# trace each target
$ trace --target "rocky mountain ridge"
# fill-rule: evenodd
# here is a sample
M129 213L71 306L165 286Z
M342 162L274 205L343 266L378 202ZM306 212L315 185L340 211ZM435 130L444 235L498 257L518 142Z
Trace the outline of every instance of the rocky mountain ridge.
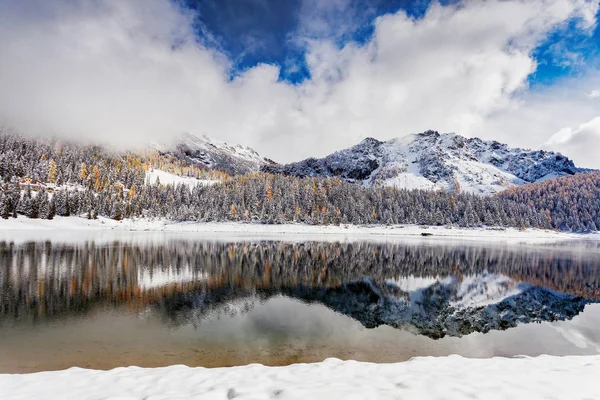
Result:
M187 133L179 136L173 145L168 146L163 144L156 143L152 143L151 147L163 154L167 154L172 155L190 164L216 170L226 172L232 175L253 172L258 172L262 166L267 166L275 164L272 160L262 157L252 148L239 145L230 145L222 141L205 136L197 136Z
M435 131L428 131L382 142L373 138L367 138L357 145L331 154L321 159L313 158L285 165L273 164L261 166L261 171L301 177L338 177L347 181L360 183L367 187L379 185L410 189L442 189L458 192L462 191L485 195L494 194L511 187L537 182L556 177L571 175L589 170L577 168L571 160L559 153L542 150L529 150L511 147L496 141L486 141L476 138L467 138L453 133L441 134Z

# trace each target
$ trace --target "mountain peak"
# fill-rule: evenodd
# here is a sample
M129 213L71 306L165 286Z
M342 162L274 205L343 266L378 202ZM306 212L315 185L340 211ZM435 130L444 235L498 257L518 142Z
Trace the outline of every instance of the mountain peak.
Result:
M223 141L212 138L206 135L197 136L188 132L185 132L180 135L172 146L159 145L153 144L153 147L162 153L169 154L192 164L202 166L206 168L224 171L230 174L240 174L259 171L262 165L266 165L273 164L273 161L262 157L252 148L239 145L230 145Z
M411 189L443 189L453 191L463 191L486 195L497 193L507 188L585 171L576 167L573 162L560 153L514 148L496 141L486 141L479 138L467 138L454 133L440 133L432 129L421 133L413 134L383 142L369 137L352 147L338 151L321 159L311 159L285 165L271 165L262 168L269 172L302 177L311 176L334 176L353 182L359 182L366 186L380 185Z
M382 142L372 137L367 137L360 142L359 145L378 145L384 142Z
M418 133L417 136L426 137L440 137L440 133L438 131L432 130L428 130L421 133ZM443 134L446 135L450 135L448 134Z

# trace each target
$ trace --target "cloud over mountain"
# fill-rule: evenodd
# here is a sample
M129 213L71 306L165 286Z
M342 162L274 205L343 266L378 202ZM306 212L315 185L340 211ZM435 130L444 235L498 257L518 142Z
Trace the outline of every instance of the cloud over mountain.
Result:
M545 144L545 148L558 148L566 153L577 154L579 159L584 166L597 166L600 155L600 117L597 117L575 128L564 128L555 133Z
M553 32L570 23L578 30L590 33L596 23L599 2L586 0L508 1L463 1L453 5L431 4L422 18L411 17L403 10L375 18L373 36L364 44L349 42L341 45L325 32L327 17L297 33L304 46L310 78L296 85L279 79L279 65L259 64L231 77L231 60L196 31L194 12L169 0L97 0L20 1L6 0L0 2L0 109L0 123L34 134L61 134L128 144L158 140L187 131L249 146L278 161L292 161L312 155L323 155L371 136L386 139L431 128L487 138L511 123L497 123L503 115L521 121L517 108L534 110L555 98L528 96L527 78L537 70L533 51ZM538 128L528 125L528 137L509 132L507 137L494 137L514 145L539 145L560 128L577 125L593 119L594 98L583 90L564 101L580 101L579 121L553 115L545 117L553 121ZM568 154L578 162L577 154Z

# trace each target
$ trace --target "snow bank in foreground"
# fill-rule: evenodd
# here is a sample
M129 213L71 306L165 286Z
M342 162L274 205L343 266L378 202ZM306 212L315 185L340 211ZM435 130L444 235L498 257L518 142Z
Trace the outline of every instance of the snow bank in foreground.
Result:
M65 371L47 372L25 375L0 375L0 392L4 400L41 398L48 399L253 399L480 399L597 399L600 392L600 356L586 356L519 358L468 359L456 356L416 358L404 363L390 364L378 364L330 359L314 364L297 364L284 367L267 367L256 364L238 367L211 369L174 366L164 368L146 369L133 367L102 371L73 368Z

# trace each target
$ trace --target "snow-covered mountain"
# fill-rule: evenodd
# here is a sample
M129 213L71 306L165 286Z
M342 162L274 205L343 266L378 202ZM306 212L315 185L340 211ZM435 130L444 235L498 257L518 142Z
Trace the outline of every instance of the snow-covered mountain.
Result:
M321 159L310 158L299 162L285 165L263 165L262 171L302 177L325 176L336 177L370 186L381 185L412 189L445 189L451 191L461 191L487 195L496 193L513 186L517 186L561 176L570 175L587 170L577 168L571 160L558 153L541 150L528 150L513 148L495 141L486 141L476 138L467 138L453 133L443 134L433 131L428 131L382 142L369 137L356 146L336 152Z
M164 154L170 154L189 163L206 167L206 168L224 171L231 174L240 174L259 171L262 166L267 166L275 164L272 160L262 157L253 149L239 145L230 145L224 142L208 137L204 135L199 137L188 133L184 133L178 138L172 146L161 144L155 142L151 144L152 148Z

